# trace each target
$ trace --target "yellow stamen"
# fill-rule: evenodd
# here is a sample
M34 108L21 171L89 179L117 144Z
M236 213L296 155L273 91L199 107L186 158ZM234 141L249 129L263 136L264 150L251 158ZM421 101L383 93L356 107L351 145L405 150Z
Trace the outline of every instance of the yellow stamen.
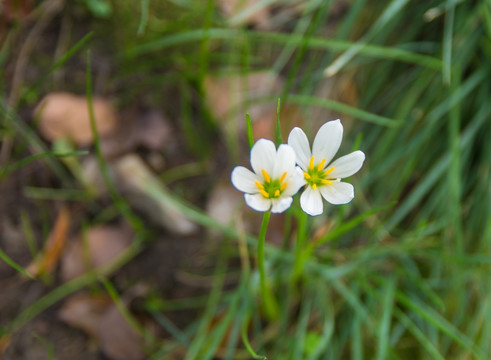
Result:
M282 183L285 179L287 175L287 172L284 172L280 178L280 183Z
M263 169L261 169L261 171L266 182L269 182L267 183L271 182L271 179L269 174Z
M333 171L335 167L333 166L331 167L325 171L324 171L323 175L324 177L328 175Z
M313 184L312 187L312 189L316 190L317 189L317 185L315 184Z
M268 193L264 190L263 189L259 189L259 191L265 198L269 198L270 197L269 193Z
M280 189L282 191L284 191L286 189L288 182L285 182L281 184Z
M305 179L309 180L311 177L306 171L304 174Z
M312 156L309 163L309 168L312 169L314 168L314 156Z
M277 189L274 194L274 197L278 197L280 195L280 191L281 190Z
M326 179L322 179L321 182L324 184L332 185L334 183L331 181Z
M318 170L319 172L323 169L326 159L324 158L318 166L317 168L317 172Z
M255 185L260 189L264 190L264 185L259 182L260 181L255 181Z

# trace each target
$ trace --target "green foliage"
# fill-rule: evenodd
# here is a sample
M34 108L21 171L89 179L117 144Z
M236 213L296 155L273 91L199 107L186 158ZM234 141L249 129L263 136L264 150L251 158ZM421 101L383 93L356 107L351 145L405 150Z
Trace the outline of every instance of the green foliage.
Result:
M271 4L281 16L271 16L271 31L260 30L238 24L249 15L247 9L226 20L215 1L123 1L112 9L109 1L82 1L95 16L105 16L105 32L96 32L74 42L63 57L45 72L41 82L30 84L18 103L21 107L31 91L44 91L53 71L62 67L77 51L90 45L95 53L101 44L111 44L118 65L109 76L107 87L121 104L129 104L140 95L151 106L162 108L176 119L190 156L204 162L213 159L217 137L226 145L231 158L249 150L239 144L252 143L254 117L248 117L243 139L223 139L226 132L208 104L205 77L223 72L246 75L257 69L266 69L285 79L282 93L244 100L240 107L230 110L243 116L242 109L265 103L278 104L279 121L274 136L281 140L281 121L286 104L298 106L308 128L313 126L312 110L328 110L348 124L345 138L346 151L358 140L368 158L361 172L351 179L357 193L352 204L327 208L327 215L308 219L295 204L287 213L283 245L264 243L265 270L272 296L280 310L277 320L266 317L257 267L241 261L241 246L255 254L259 229L252 235L244 233L239 223L223 225L184 198L160 188L160 184L148 184L148 191L223 240L209 295L174 303L154 293L146 299L144 309L172 338L156 341L149 358L165 358L177 348L186 348L186 359L213 359L216 354L228 359L266 356L271 359L488 359L491 352L491 293L488 279L491 245L491 165L490 119L491 7L488 2L380 0L347 2L310 0L285 2L299 5L290 12L282 13L283 1L257 1L258 8ZM144 220L135 214L112 182L97 140L97 158L116 210L132 224L140 240L109 266L59 286L24 310L3 332L11 334L66 296L100 279L129 322L143 333L121 301L115 288L105 277L131 260L147 246ZM0 173L4 179L31 161L44 160L63 185L63 189L24 188L26 197L92 202L57 157L82 155L78 152L61 154L49 151L31 128L18 118L17 109L0 102L7 137L14 134L27 144L33 155L12 160ZM327 81L337 94L345 78L356 88L356 104L323 96L316 91ZM166 317L168 310L199 310L200 317L181 329ZM26 271L0 248L0 258L23 275ZM36 252L26 214L22 219L31 252ZM241 272L233 287L224 286L227 273ZM92 98L91 66L86 70L86 94ZM8 60L2 51L0 64Z

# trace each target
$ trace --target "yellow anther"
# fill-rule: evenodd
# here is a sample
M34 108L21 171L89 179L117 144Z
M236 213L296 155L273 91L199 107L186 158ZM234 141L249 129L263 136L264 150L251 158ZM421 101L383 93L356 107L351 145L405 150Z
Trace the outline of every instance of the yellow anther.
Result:
M317 168L317 172L318 170L319 172L323 169L326 159L324 158L318 166Z
M285 179L287 175L287 172L284 172L280 178L280 183L282 183Z
M317 189L317 185L315 184L313 184L312 187L312 189L316 190Z
M260 189L264 190L264 185L259 182L260 181L255 181L255 185Z
M278 197L280 195L280 191L281 190L277 189L274 194L274 197Z
M309 163L309 168L312 169L314 168L314 156L312 156Z
M333 171L335 167L333 166L331 167L325 171L324 171L323 175L324 177L328 175Z
M331 181L326 179L322 179L321 182L324 184L332 185L334 183Z
M269 182L267 183L271 182L271 179L269 174L263 169L261 169L261 171L266 182Z
M288 182L285 182L281 184L280 189L282 191L284 191L286 189Z
M259 191L265 198L269 198L270 197L269 193L262 189L259 189Z
M306 171L304 174L304 178L308 180L312 178L311 177Z

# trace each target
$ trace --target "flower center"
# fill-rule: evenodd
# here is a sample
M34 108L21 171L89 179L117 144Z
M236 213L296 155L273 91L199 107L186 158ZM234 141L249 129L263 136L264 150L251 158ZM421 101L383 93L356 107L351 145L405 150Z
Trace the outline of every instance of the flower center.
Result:
M260 193L266 198L271 199L275 199L280 197L281 193L286 189L287 185L287 181L285 181L288 172L284 172L280 178L281 179L271 179L270 175L263 169L261 171L264 178L263 184L256 180L255 184L259 190Z
M308 184L315 190L319 186L328 185L332 185L334 179L330 179L329 174L334 170L334 166L324 170L324 166L327 159L323 159L317 166L314 166L314 156L312 156L309 163L309 167L305 173L304 171L304 177Z

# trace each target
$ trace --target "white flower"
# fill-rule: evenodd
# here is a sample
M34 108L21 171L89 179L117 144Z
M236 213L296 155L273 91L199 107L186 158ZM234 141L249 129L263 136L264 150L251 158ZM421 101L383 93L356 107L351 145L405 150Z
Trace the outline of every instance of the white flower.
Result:
M301 208L308 214L314 216L322 214L323 210L322 197L332 204L344 204L350 202L354 197L354 189L352 185L341 181L341 179L352 175L360 169L365 159L365 154L361 151L356 151L339 158L335 162L330 163L340 146L344 128L339 120L329 121L320 128L314 140L311 152L307 136L300 128L296 127L289 133L288 144L294 148L296 154L297 170L303 175L302 184L307 186L300 199Z
M238 166L233 169L231 176L231 182L237 189L245 193L244 198L248 206L257 211L264 212L270 210L274 213L280 213L289 208L292 202L292 196L297 193L302 184L302 179L296 170L295 161L295 152L291 146L284 144L280 145L276 151L274 143L271 140L259 139L251 149L250 160L253 172L242 166Z

